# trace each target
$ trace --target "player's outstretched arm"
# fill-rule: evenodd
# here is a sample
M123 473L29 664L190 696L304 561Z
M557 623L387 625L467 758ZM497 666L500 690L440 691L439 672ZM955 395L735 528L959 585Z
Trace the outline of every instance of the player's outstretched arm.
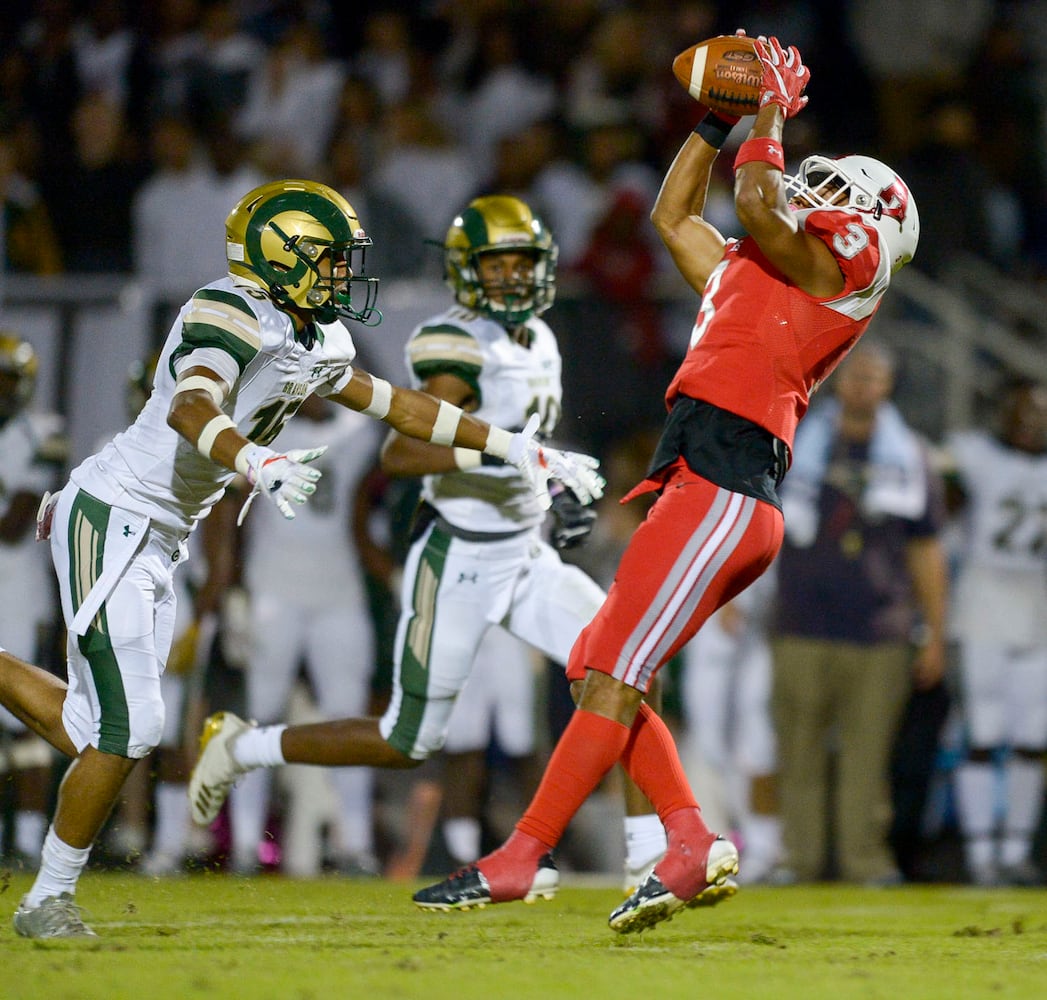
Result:
M381 451L381 469L387 475L393 477L415 477L430 474L441 474L481 464L483 460L482 452L470 449L443 446L408 436L394 429L388 434ZM462 379L450 373L439 373L427 379L422 387L426 393L469 412L476 409L478 402L474 389ZM501 460L489 458L493 462L501 465Z
M213 371L197 365L179 376L168 414L168 424L207 458L246 477L254 489L241 513L241 520L254 496L260 492L276 505L285 518L294 519L293 504L303 505L315 491L321 472L308 464L320 457L326 448L300 449L283 453L251 442L239 432L234 421L219 408L228 396L229 386Z
M651 221L684 279L699 293L703 291L710 274L722 258L725 240L718 230L702 218L713 163L734 122L711 113L685 141L666 174L651 213Z
M401 434L440 445L469 450L503 460L517 467L529 479L542 506L548 508L551 502L548 490L548 480L558 479L575 492L584 504L602 496L605 483L597 470L598 460L587 456L544 447L533 439L539 420L534 416L523 431L515 433L491 425L465 412L461 408L427 393L393 385L362 370L356 370L348 384L330 398L350 408L382 420Z

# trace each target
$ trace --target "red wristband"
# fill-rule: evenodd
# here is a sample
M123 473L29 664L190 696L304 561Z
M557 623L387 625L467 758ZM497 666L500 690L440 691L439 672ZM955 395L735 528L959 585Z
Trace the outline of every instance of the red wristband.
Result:
M738 151L734 164L734 169L750 162L764 162L783 172L785 167L783 147L780 142L769 138L751 138L742 143Z

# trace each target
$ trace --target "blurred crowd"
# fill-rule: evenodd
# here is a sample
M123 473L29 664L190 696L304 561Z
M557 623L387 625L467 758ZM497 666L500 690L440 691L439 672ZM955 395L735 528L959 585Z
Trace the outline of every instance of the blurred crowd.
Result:
M670 74L671 57L697 40L741 27L798 45L812 71L809 109L792 125L787 154L869 152L893 164L912 187L923 222L915 269L942 276L958 255L973 254L1035 287L1047 279L1047 2L859 0L725 3L654 0L436 0L355 5L321 0L36 0L6 14L0 29L0 181L5 271L26 274L123 274L137 278L159 303L176 303L226 269L221 225L239 195L270 178L300 176L323 181L348 197L374 241L366 267L383 279L440 278L442 257L426 241L441 241L454 212L479 193L517 193L545 218L560 248L560 284L589 294L559 308L568 398L589 420L570 423L569 436L602 456L611 484L592 541L578 556L605 583L639 514L615 502L642 475L661 414L656 388L666 383L693 315L675 324L660 302L675 280L647 218L664 170L701 111ZM705 665L723 664L720 679L697 681L698 646L675 667L666 705L674 725L691 734L696 791L740 837L755 880L804 881L831 875L880 885L905 878L969 878L987 885L1040 879L1043 748L1032 737L1011 769L1038 809L1002 856L985 846L1006 823L1005 795L989 784L987 765L1008 766L1005 734L989 733L971 760L956 653L948 655L942 676L908 687L927 609L908 588L887 588L900 613L883 634L845 633L775 619L776 594L755 594L728 613ZM257 803L248 840L225 827L190 837L174 792L149 800L168 777L143 775L107 841L115 864L153 849L154 871L179 869L187 858L225 858L243 870L281 867L281 844L293 857L286 870L309 874L323 862L319 831L343 830L342 871L410 875L447 859L439 843L441 773L434 766L417 779L383 775L352 789L356 811L343 810L330 782L298 775ZM892 697L865 738L887 769L834 787L831 766L819 784L840 811L812 812L795 790L812 777L800 736L836 753L847 746L836 710L806 704L802 712L826 713L824 729L797 735L779 757L785 692L770 696L775 659L768 644L799 636L809 643L891 643ZM374 623L370 708L383 704L397 569L413 496L360 465L350 478L354 546L372 551L366 579L353 593ZM250 652L250 611L226 601L219 638L193 635L191 697L212 707L241 707ZM940 462L927 459L933 499L908 527L882 541L884 552L906 560L928 538L946 545L957 573L965 522L951 519ZM510 755L491 739L484 833L496 842L527 793L526 782L504 782ZM544 665L526 661L547 709L536 748L549 746L569 709L560 679ZM600 867L615 854L583 813L564 851L576 867ZM5 791L5 851L29 865L40 822L28 818L19 840L17 794ZM707 214L727 235L735 233L729 157L720 158ZM788 853L810 830L781 829L797 814L844 839L799 861ZM860 563L862 530L831 520L836 555ZM950 779L962 762L984 765L958 803ZM306 683L292 708L303 719L317 708ZM175 814L162 845L154 837L163 808ZM874 408L891 396L893 369L881 379ZM602 366L593 366L591 329L600 325ZM368 830L359 829L361 795L375 808ZM743 681L732 657L756 656ZM1045 638L1033 628L1027 645L1041 649ZM837 574L822 593L842 593ZM296 815L305 825L289 848ZM612 372L617 398L604 399Z
M6 14L0 30L0 184L4 188L8 270L33 273L143 271L153 282L179 291L212 272L218 241L195 242L225 213L213 211L258 178L300 175L327 182L350 196L375 240L372 268L384 277L412 275L433 264L422 243L443 233L450 207L493 189L525 194L559 236L562 262L609 296L624 300L664 275L644 219L659 178L699 109L668 72L673 55L699 39L737 29L777 35L798 46L813 71L809 108L791 136L789 153L872 151L899 169L914 191L928 233L915 266L934 272L958 251L979 254L1015 273L1041 278L1046 269L1044 167L1047 150L1047 5L1035 1L954 0L915 6L899 0L669 3L664 0L424 0L356 6L321 0L35 0Z

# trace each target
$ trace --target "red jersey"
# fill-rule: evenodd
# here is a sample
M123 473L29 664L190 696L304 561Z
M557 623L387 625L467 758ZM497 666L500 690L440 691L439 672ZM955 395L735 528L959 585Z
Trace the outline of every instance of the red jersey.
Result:
M890 262L880 251L877 230L865 224L860 214L822 209L797 212L806 231L820 238L832 250L846 282L842 293L829 298L815 298L800 290L771 265L752 237L728 241L723 258L708 279L687 352L665 395L669 408L680 394L710 403L753 422L791 446L796 427L808 407L810 395L833 370L865 330L890 281Z

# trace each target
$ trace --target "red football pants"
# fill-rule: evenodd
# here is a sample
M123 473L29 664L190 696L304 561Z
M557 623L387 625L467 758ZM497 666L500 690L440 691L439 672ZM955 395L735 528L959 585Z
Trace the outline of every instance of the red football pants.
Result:
M587 667L598 670L646 693L657 671L697 632L707 618L761 575L771 565L783 541L782 513L769 503L723 489L702 478L681 464L671 475L644 522L635 531L623 555L605 602L575 643L566 669L569 681L583 679Z

